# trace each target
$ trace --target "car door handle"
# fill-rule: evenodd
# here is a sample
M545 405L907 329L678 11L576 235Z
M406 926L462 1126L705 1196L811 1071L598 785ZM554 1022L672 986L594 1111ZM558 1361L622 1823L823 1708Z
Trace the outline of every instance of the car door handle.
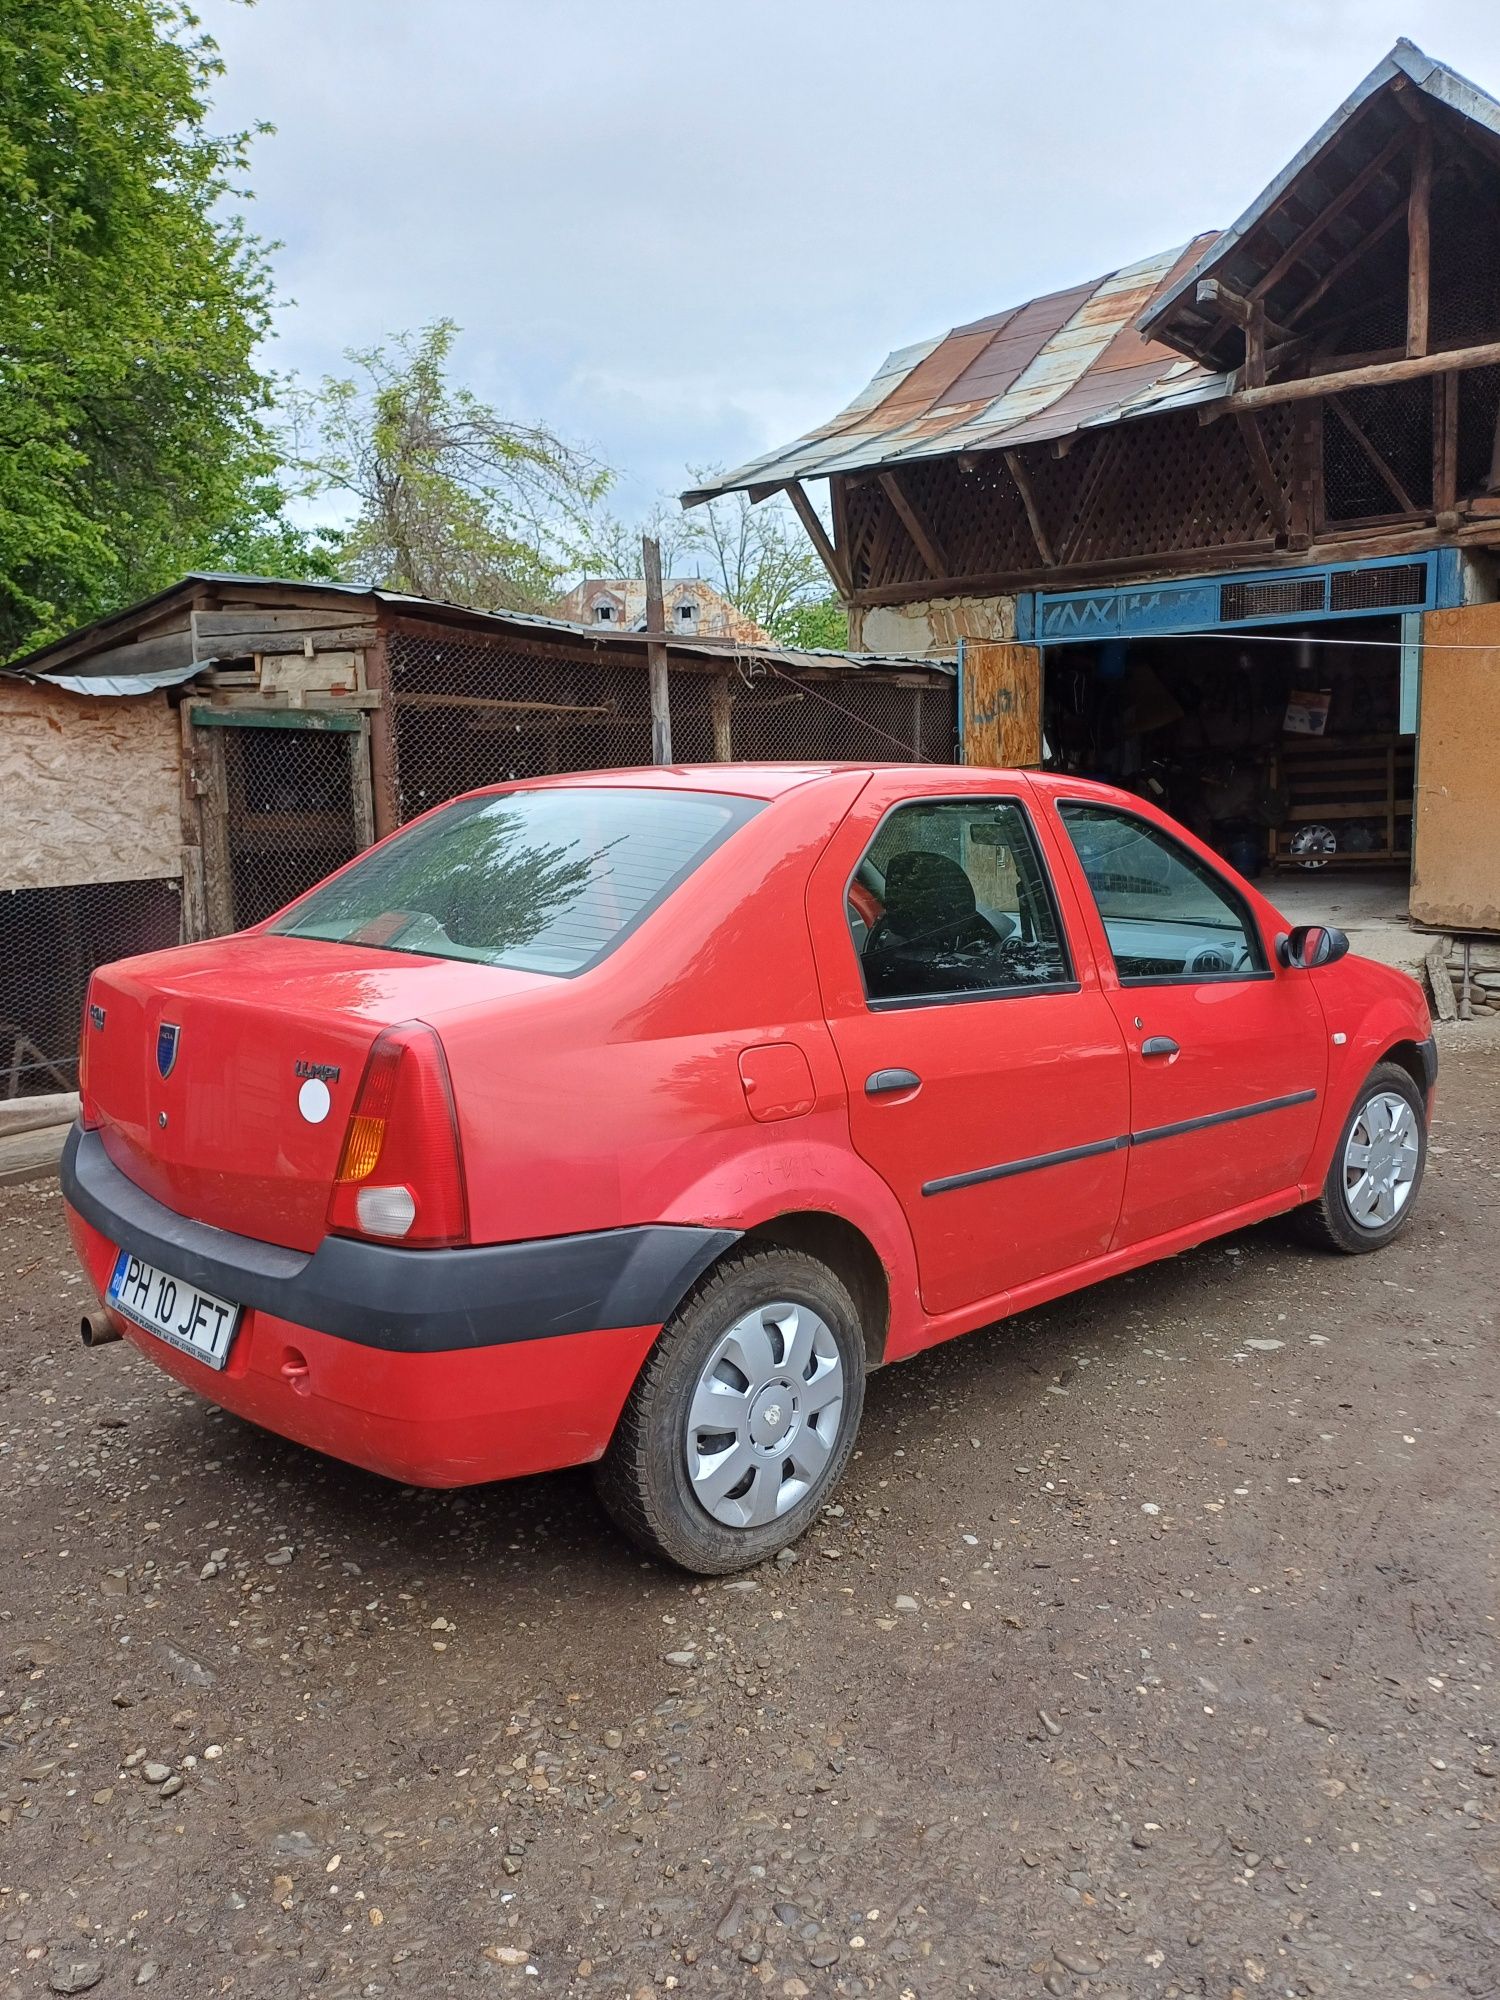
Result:
M1168 1036L1156 1035L1146 1038L1141 1045L1140 1052L1143 1057L1174 1057L1180 1053L1179 1046L1175 1040Z
M887 1094L908 1093L920 1089L921 1079L915 1072L906 1068L888 1068L874 1071L867 1077L865 1088L867 1096L874 1097Z

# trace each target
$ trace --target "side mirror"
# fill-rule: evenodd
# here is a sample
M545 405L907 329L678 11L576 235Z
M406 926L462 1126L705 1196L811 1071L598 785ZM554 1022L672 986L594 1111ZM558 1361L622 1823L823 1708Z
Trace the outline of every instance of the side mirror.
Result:
M1324 925L1299 925L1288 934L1281 934L1276 941L1277 956L1281 965L1290 969L1310 969L1334 963L1348 954L1350 947L1348 936L1340 928Z

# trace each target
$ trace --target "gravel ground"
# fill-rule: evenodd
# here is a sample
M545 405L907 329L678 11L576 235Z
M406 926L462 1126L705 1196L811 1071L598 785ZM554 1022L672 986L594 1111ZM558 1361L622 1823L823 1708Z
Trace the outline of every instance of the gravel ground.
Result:
M643 1563L606 1530L581 1473L444 1497L403 1491L260 1434L178 1392L125 1343L85 1356L75 1338L80 1295L53 1186L0 1194L0 1994L346 1995L603 1994L1235 1996L1500 1993L1500 1793L1495 1685L1500 1054L1448 1053L1440 1125L1419 1222L1390 1252L1360 1262L1307 1255L1278 1226L1244 1234L876 1376L845 1490L792 1560L710 1587Z

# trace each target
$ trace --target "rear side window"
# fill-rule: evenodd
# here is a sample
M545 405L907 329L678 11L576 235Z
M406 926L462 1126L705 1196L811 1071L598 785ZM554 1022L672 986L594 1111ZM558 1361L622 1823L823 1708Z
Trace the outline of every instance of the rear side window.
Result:
M875 1005L909 1004L1055 987L1071 981L1071 969L1043 865L1025 814L1012 802L977 798L915 802L895 808L880 825L849 886L847 911L869 1001Z
M717 794L577 787L462 799L406 831L297 903L270 928L283 934L566 976L585 971L641 922L732 832L760 809L760 802Z

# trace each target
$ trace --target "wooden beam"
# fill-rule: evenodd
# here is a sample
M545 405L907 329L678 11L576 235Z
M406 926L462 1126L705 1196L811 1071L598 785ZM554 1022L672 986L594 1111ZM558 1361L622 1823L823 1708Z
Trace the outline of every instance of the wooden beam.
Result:
M938 543L901 486L898 473L887 470L879 473L878 478L881 488L900 519L929 572L934 578L948 574L950 566Z
M672 760L668 653L663 642L665 627L660 545L653 537L642 536L643 571L646 585L646 622L653 765L669 765Z
M1110 452L1111 436L1101 437L1083 479L1066 527L1059 539L1058 548L1059 565L1070 563L1086 528Z
M1019 451L1015 449L1004 449L1002 456L1019 492L1038 554L1045 565L1055 567L1056 555L1044 524L1031 479Z
M1349 183L1282 252L1254 288L1256 294L1264 298L1293 267L1300 263L1330 227L1388 165L1406 143L1405 131L1398 131Z
M1204 408L1216 417L1253 409L1338 395L1353 389L1387 386L1394 383L1426 378L1436 374L1500 365L1500 341L1481 345L1441 351L1420 356L1268 384L1261 389L1237 391Z
M850 579L829 537L820 517L799 481L787 482L786 493L804 528L840 594L847 597L852 593Z
M1401 200L1375 225L1363 235L1329 270L1288 315L1289 324L1294 327L1317 305L1359 259L1365 257L1406 214L1406 202Z
M1397 503L1401 513L1414 514L1421 512L1395 474L1339 397L1330 395L1326 406L1339 420Z
M1430 201L1432 181L1433 145L1431 124L1425 120L1417 127L1408 205L1408 282L1406 350L1409 357L1424 356L1428 352L1430 308Z
M193 664L192 635L185 629L85 654L67 663L66 668L48 663L48 671L70 671L80 676L119 676L168 670Z
M1252 413L1242 413L1235 419L1255 476L1270 515L1274 531L1279 537L1289 532L1290 515L1287 497L1278 481L1268 453L1258 419Z
M562 718L612 716L619 714L614 702L586 705L489 697L446 692L402 691L397 698L401 709L469 709L521 715L539 715Z

